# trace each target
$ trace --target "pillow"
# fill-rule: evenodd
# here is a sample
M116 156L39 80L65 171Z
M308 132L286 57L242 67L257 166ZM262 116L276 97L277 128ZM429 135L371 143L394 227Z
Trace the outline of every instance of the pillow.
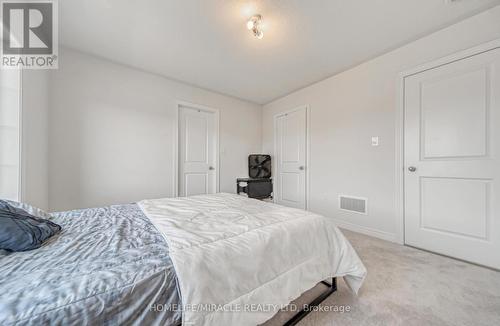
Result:
M5 201L0 200L0 249L11 251L25 251L38 248L49 238L61 230L60 226L48 220L37 217L19 208L14 207Z
M51 215L43 210L25 203L18 202L9 200L1 200L0 198L0 205L1 207L2 203L6 203L12 206L20 209L23 210L33 216L45 219L50 219Z

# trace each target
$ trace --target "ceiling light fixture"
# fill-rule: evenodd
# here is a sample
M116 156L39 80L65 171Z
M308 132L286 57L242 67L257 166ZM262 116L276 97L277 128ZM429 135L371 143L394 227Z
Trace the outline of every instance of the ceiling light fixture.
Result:
M261 28L262 16L260 15L254 15L248 20L247 24L247 28L252 31L255 37L259 39L262 39L264 35L262 30Z

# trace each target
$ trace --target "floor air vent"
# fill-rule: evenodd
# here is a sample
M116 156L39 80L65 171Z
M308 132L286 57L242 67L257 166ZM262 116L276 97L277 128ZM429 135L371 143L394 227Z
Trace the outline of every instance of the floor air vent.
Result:
M364 214L367 214L367 199L365 198L346 196L342 195L340 196L339 197L339 205L340 209L348 211L353 212Z

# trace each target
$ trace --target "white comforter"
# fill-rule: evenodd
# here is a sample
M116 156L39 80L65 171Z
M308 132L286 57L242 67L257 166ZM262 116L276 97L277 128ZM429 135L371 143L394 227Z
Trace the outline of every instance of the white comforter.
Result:
M285 207L236 195L218 194L169 199L145 200L139 203L140 207L164 236L170 248L170 256L175 267L183 303L183 325L256 325L267 320L281 308L321 281L330 277L341 276L356 294L366 276L366 270L353 248L334 224L327 218L302 210Z

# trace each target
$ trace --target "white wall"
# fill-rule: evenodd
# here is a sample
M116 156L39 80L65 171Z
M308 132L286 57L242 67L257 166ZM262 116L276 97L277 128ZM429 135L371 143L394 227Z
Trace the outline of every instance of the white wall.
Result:
M264 106L263 119L263 151L273 153L273 115L306 104L311 108L310 209L336 219L339 225L394 241L399 236L395 194L395 123L398 100L399 74L403 71L421 64L500 37L500 7L496 7L488 11L461 22L361 65L272 102ZM339 194L367 197L369 201L369 215L359 215L339 211L337 199ZM371 147L371 136L380 136L380 147Z
M22 200L30 204L45 210L49 209L48 198L48 133L49 75L48 70L24 70L22 76L23 89L22 92L22 116L23 114L22 126Z
M220 191L235 192L235 178L247 175L247 154L261 151L261 106L194 87L67 49L61 49L59 69L51 72L51 83L49 119L49 205L51 210L64 210L131 202L146 198L168 197L173 195L174 147L176 120L176 101L180 100L220 109Z

